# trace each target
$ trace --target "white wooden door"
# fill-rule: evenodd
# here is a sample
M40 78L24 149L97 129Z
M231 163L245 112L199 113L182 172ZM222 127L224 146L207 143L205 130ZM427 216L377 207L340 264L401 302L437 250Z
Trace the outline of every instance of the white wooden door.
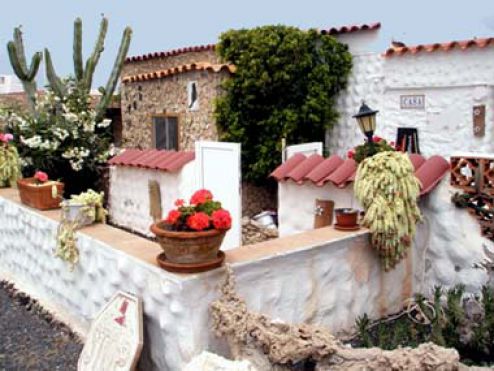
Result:
M196 174L198 187L210 190L213 194L214 198L222 203L223 208L229 211L232 217L232 226L226 235L222 245L222 249L227 250L241 246L242 229L241 224L242 211L241 206L241 189L240 144L236 143L216 142L200 141L195 143L196 163Z
M292 156L297 153L301 153L307 156L309 156L313 154L317 154L322 155L323 151L323 143L321 142L313 142L311 143L307 143L295 145L287 146L286 149L286 155L285 159L289 159Z

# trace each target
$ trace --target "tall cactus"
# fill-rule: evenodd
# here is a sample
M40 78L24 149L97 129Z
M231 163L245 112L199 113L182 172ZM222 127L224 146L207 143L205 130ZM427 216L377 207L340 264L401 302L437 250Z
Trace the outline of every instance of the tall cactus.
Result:
M21 81L27 97L30 110L34 113L36 112L36 93L37 91L36 76L38 72L42 57L42 52L37 52L33 55L29 69L28 70L26 59L22 35L21 27L14 28L13 40L8 42L7 46L10 62L15 74Z
M104 48L104 43L108 27L108 20L104 16L101 21L98 37L95 46L91 55L86 61L84 67L82 52L82 22L80 18L77 18L74 23L73 57L75 78L78 83L89 94L91 89L94 72ZM118 82L118 78L121 72L130 44L132 33L131 27L127 27L124 31L118 53L110 76L105 88L100 88L102 95L99 103L96 108L97 113L96 117L100 121L104 116L105 111L110 102ZM56 74L51 58L50 52L45 48L45 54L47 78L52 89L57 95L63 96L65 93L60 79Z

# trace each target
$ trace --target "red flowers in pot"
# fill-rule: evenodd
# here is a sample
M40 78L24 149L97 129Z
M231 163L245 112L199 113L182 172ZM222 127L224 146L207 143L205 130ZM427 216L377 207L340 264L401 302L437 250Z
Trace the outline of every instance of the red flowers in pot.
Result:
M230 213L222 208L221 203L214 200L211 192L202 188L193 194L188 204L184 200L180 199L175 202L176 209L169 211L166 219L152 225L151 230L156 236L164 252L166 260L164 265L161 255L157 258L160 265L166 269L170 268L171 264L175 264L170 270L181 271L175 266L196 264L201 266L200 270L212 269L215 261L221 263L224 257L219 249L227 231L231 227L232 221ZM187 269L191 272L197 270Z

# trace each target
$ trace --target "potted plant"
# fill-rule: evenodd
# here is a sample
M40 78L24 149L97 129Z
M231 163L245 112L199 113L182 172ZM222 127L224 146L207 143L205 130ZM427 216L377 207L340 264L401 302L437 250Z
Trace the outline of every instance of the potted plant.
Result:
M72 195L70 199L62 202L61 204L64 220L77 223L80 227L89 225L95 222L105 223L106 221L107 212L103 206L104 194L103 192L99 193L91 189L78 195Z
M164 252L167 262L174 264L205 264L216 261L219 255L219 249L226 233L231 227L231 217L229 212L223 209L220 202L213 200L213 196L210 191L203 189L193 194L188 205L182 200L177 200L175 204L176 208L169 212L167 218L152 225L151 230L156 236Z
M10 144L9 144L14 138L12 134L8 133L4 134L0 132L0 187L11 187L15 185L17 180L21 177L20 166L20 159L16 147Z
M355 209L351 208L335 208L336 222L336 227L343 228L354 228L358 227L358 219L359 211Z
M60 202L63 194L64 184L60 182L51 180L45 172L37 171L33 177L21 179L17 181L21 202L31 207L42 210L55 209L60 207Z

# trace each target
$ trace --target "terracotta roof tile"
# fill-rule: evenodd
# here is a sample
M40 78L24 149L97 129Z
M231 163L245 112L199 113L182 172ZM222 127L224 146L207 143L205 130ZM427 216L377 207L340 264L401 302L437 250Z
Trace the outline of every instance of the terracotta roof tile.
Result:
M446 52L455 49L465 50L473 47L476 48L483 48L494 45L494 38L478 38L474 39L459 41L453 41L442 43L426 44L422 44L413 46L395 47L391 47L383 54L388 57L399 56L409 54L416 54L421 52L425 52L429 53L437 51L444 51Z
M167 51L157 52L151 53L135 56L128 57L125 62L126 63L142 61L145 61L150 59L161 58L178 55L186 53L194 52L198 52L210 50L215 50L216 46L215 44L206 44L208 45L203 45L181 48L175 49Z
M329 181L338 187L343 187L355 180L357 165L353 159L344 160L337 155L333 155L327 159L323 159L320 155L313 155L308 158L302 154L295 154L279 167L270 175L279 181L290 180L301 184L305 181L309 181L321 187ZM442 156L433 156L426 160L423 156L416 154L411 154L410 159L414 167L416 176L421 183L421 196L431 191L449 171L450 165Z
M347 159L333 172L317 184L322 185L328 181L330 181L338 187L341 187L347 184L346 183L351 181L351 177L353 177L357 169L357 165L354 159Z
M304 178L304 180L309 180L315 183L317 183L328 176L336 170L344 161L342 158L337 155L333 155L320 163L309 172Z
M146 150L128 149L121 154L111 159L108 163L111 165L137 167L153 169L173 172L178 170L195 158L194 152L182 151L171 151L151 149Z
M375 23L365 24L354 25L350 25L338 27L332 27L326 30L322 30L320 31L322 34L337 35L345 34L363 31L371 31L380 29L381 25L380 21Z
M409 155L410 160L412 163L414 167L415 171L423 165L423 164L426 160L424 157L419 154L418 154L413 153Z
M285 179L288 174L289 173L297 166L306 159L306 156L302 154L298 153L291 157L271 173L270 176L273 177L279 181Z
M439 156L432 156L424 162L422 166L415 172L415 176L418 178L421 183L421 195L426 194L431 191L450 170L450 166L448 162L443 157Z
M139 82L164 78L178 74L187 72L198 71L208 71L217 73L218 72L225 70L231 73L235 73L236 67L231 64L213 64L205 62L198 63L186 64L163 70L159 70L152 72L126 76L122 77L122 82L125 83Z
M216 49L216 44L206 44L208 45L203 45L181 48L174 49L166 51L149 53L126 58L125 63L128 63L146 61L152 59L169 57L171 56L175 56L186 53L207 51ZM380 22L366 24L352 25L333 27L319 31L323 34L336 35L352 33L363 31L370 31L379 29L381 26Z
M325 160L321 155L317 154L313 154L307 158L287 174L286 177L298 182L303 179L305 175L306 175L315 167Z

